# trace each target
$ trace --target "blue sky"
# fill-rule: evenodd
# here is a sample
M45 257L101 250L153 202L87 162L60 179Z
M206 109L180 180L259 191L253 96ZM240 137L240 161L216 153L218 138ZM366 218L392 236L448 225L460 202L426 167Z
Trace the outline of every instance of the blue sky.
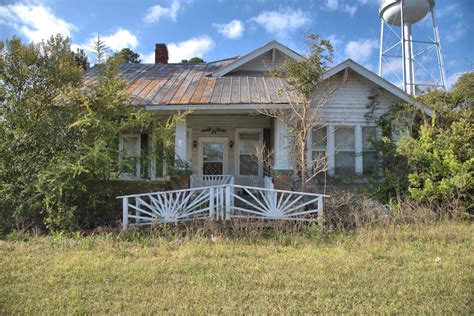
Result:
M161 42L168 43L171 61L178 62L182 59L199 56L209 61L245 54L274 38L297 51L305 53L304 34L318 33L332 41L335 47L337 62L350 57L372 70L377 70L380 27L378 16L378 0L316 0L310 1L286 0L282 1L256 0L252 1L208 0L149 0L143 1L121 0L50 0L20 1L0 0L0 38L7 38L16 35L27 41L39 41L57 32L70 36L75 46L90 49L91 40L99 32L112 50L128 47L141 54L143 62L153 62L154 43ZM474 0L438 0L436 6L448 79L450 84L462 73L472 69L474 61L473 27L474 15ZM430 22L427 18L416 26L417 36L431 35ZM433 61L435 56L431 55L426 59Z

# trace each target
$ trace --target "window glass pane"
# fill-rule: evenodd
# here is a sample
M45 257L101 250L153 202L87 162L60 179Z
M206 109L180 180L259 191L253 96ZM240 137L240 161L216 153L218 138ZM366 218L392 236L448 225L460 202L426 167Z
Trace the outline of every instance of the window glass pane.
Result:
M355 159L354 152L337 152L335 155L335 171L336 175L353 175L355 172Z
M354 143L355 145L354 136L354 128L352 127L337 127L335 131L335 140L336 150L338 151L345 150L354 151Z
M377 159L377 153L375 152L364 152L363 155L363 173L366 174L372 174L376 171L375 170Z
M374 139L375 141L376 135L376 128L374 127L363 127L362 131L363 141L363 150L370 149L368 150L373 149L373 145L372 143Z
M327 127L317 127L312 131L312 135L313 149L321 151L325 151L327 147Z
M252 175L253 176L258 176L258 163L257 159L255 155L251 155L243 154L244 155L240 155L240 175L248 176Z
M140 136L136 135L131 136L122 136L122 172L130 174L136 175L137 167L137 161L140 155Z
M204 143L203 146L203 161L218 161L222 162L223 160L224 150L224 146L223 144L213 143Z
M259 133L240 133L239 135L240 153L243 154L256 154L258 145L259 145Z

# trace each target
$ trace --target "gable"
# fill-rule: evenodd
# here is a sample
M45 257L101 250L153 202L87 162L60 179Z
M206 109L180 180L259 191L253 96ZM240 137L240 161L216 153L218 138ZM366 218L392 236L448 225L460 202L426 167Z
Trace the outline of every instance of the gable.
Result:
M257 72L262 72L267 71L274 66L282 65L287 58L298 60L304 57L276 41L272 41L246 55L245 55L219 70L214 73L214 76L219 77L234 73Z
M273 49L243 64L225 75L229 75L236 74L241 75L261 73L270 71L274 67L279 67L283 65L287 59L292 58L287 55L276 49Z

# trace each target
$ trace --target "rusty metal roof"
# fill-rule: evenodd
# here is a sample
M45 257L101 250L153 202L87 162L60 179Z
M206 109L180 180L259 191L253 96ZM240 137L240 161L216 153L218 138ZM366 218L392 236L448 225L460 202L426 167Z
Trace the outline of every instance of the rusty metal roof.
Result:
M287 85L286 81L282 79L255 75L251 76L234 74L230 76L220 77L212 77L213 73L236 59L235 58L209 63L185 64L125 64L121 66L120 75L127 83L127 92L131 94L133 104L144 105L178 105L201 104L267 104L271 103L282 104L289 103L288 94L284 92L283 87ZM86 85L94 82L98 73L98 66L87 70L84 76L84 81Z

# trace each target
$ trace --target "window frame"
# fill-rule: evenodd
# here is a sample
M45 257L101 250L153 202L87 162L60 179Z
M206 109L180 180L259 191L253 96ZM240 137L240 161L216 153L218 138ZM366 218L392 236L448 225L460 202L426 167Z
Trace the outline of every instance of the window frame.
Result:
M258 161L258 175L241 175L240 170L240 155L241 157L240 148L240 134L259 134L258 141L259 145L263 147L263 128L236 128L235 131L235 147L234 145L235 151L235 167L236 175L239 177L251 178L252 177L263 177L263 165L262 161Z
M356 129L358 125L349 124L347 125L335 125L334 128L334 149L333 153L334 157L334 176L345 177L355 176L359 174L357 174L357 146ZM354 160L353 167L353 172L350 174L338 174L337 171L337 165L336 160L337 154L338 152L351 153L353 153ZM348 129L352 129L354 142L354 146L353 146L352 150L344 149L338 149L337 138L337 131L342 128Z
M163 177L156 177L156 162L157 158L155 154L147 164L148 171L149 177L141 177L141 172L142 164L141 166L142 146L141 139L143 134L148 134L148 152L154 152L155 146L155 138L153 133L135 133L130 133L120 134L119 139L119 166L121 171L122 166L123 156L124 137L136 137L138 140L138 144L135 145L139 147L139 155L136 163L135 174L120 172L119 179L124 180L142 181L149 180L156 181L168 179L166 163L163 163ZM163 161L166 161L166 156L163 151Z

